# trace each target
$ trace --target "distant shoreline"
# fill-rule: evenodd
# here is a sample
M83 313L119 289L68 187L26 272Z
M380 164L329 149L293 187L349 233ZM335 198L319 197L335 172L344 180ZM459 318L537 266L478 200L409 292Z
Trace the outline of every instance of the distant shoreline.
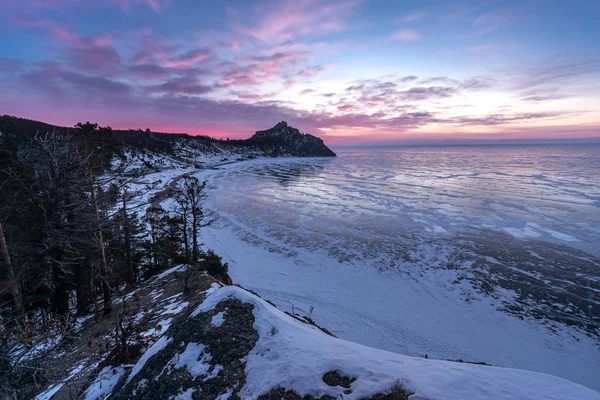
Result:
M471 147L504 146L544 146L587 145L600 145L600 139L592 139L554 140L532 141L524 139L522 140L493 140L467 141L459 140L455 141L429 142L413 142L377 143L342 145L329 145L329 147L336 149L369 148L394 147L394 148L401 147Z

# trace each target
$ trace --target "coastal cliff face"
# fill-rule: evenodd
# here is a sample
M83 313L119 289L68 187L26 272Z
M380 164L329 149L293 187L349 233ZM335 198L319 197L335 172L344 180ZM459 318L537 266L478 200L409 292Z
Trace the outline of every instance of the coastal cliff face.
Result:
M326 146L320 138L309 134L304 134L297 129L290 126L284 120L269 129L256 132L247 142L260 147L274 156L287 155L302 157L318 157L337 156L334 152Z

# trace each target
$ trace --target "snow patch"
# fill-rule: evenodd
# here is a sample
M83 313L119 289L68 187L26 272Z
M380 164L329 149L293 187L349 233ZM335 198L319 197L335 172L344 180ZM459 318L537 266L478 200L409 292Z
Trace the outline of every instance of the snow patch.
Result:
M226 391L227 392L220 395L215 399L218 400L227 400L231 397L232 393L233 393L231 389L229 389Z
M36 396L34 400L50 400L64 385L64 383L60 383L51 386L45 391Z
M194 378L205 375L204 381L214 378L223 368L222 366L218 365L215 366L210 374L209 373L211 366L210 362L212 358L210 353L206 351L206 347L202 344L194 343L190 342L187 346L183 353L175 355L174 359L172 361L176 369L182 368L186 368Z
M148 360L153 356L165 348L173 339L163 336L157 340L143 355L134 366L131 371L127 379L126 383L128 383L143 367Z
M211 321L211 325L215 327L221 326L223 324L224 320L224 312L219 312L212 317Z
M213 282L208 289L200 293L203 293L207 295L207 296L214 292L222 287L219 283Z
M181 272L185 271L186 266L185 265L181 265L169 269L155 276L154 280L160 280L172 273L177 272Z
M110 393L126 370L122 367L115 367L107 366L101 370L97 377L84 393L83 400L98 400L105 399Z
M180 393L176 396L171 399L176 400L192 400L193 398L192 396L195 391L195 389L193 388L191 388L186 391Z
M185 308L189 303L190 302L184 301L182 302L175 302L170 304L165 307L164 311L161 312L161 315L166 315L177 314L184 310Z

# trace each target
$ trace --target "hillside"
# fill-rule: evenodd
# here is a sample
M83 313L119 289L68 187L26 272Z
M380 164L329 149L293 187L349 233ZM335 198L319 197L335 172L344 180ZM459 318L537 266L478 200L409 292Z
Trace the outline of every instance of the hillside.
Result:
M280 122L270 129L259 131L249 138L244 140L215 139L209 136L153 132L148 129L113 130L109 128L101 132L103 141L107 142L110 148L118 154L128 149L166 154L198 152L210 154L232 154L258 157L262 156L273 157L285 156L306 157L318 157L335 156L334 152L327 147L320 138L309 134L305 134L290 126L285 122ZM7 115L2 115L0 119L0 132L9 136L17 136L22 139L34 137L37 133L43 134L54 131L73 132L75 128L63 127Z
M19 353L20 358L37 357L36 364L40 371L50 369L45 378L49 384L34 397L39 400L80 398L86 400L107 399L204 399L321 400L344 399L385 400L498 399L591 400L600 399L600 394L577 384L544 374L497 367L411 357L362 346L333 337L325 330L315 325L309 317L285 313L254 294L236 286L225 286L196 267L182 265L164 272L132 291L123 294L117 309L128 327L127 352L115 345L111 321L84 320L68 340L37 354Z
M113 399L185 398L294 399L369 399L386 400L411 399L590 399L600 399L600 394L576 384L539 373L445 361L420 359L387 352L344 341L331 336L309 323L311 319L285 314L258 297L238 287L212 285L204 301L183 314L171 327L120 380L113 392Z
M101 364L115 351L127 353L122 361L138 355L144 344L150 341L141 330L149 321L134 320L124 323L123 315L127 308L138 306L136 301L122 296L170 268L183 264L196 265L209 263L203 267L228 283L227 269L216 255L200 249L199 231L212 222L211 214L203 211L206 184L195 175L207 169L259 157L300 157L334 155L321 140L291 128L269 138L228 141L203 136L157 133L146 130L117 131L88 122L69 128L3 115L0 124L0 397L28 399L45 387L57 391L72 380L64 374L70 370L73 376L87 376L94 367L77 357L86 355ZM93 333L81 331L82 323L94 317ZM141 334L134 351L130 348L133 331ZM72 347L82 333L89 339L85 344ZM147 336L159 335L163 330L155 325ZM157 319L160 325L166 329L165 319ZM69 392L79 389L69 384ZM151 304L160 299L144 300Z

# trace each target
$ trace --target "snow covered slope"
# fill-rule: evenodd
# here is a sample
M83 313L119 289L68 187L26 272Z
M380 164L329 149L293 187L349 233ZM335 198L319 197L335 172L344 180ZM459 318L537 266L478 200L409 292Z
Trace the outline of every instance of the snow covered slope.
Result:
M112 395L111 399L160 398L211 398L224 400L236 395L243 399L307 398L334 399L399 398L390 396L391 389L397 397L402 391L410 395L409 399L571 399L600 400L600 393L571 382L548 375L520 370L416 358L367 347L329 336L318 328L284 313L255 295L235 286L219 287L215 284L209 291L205 300L186 316L182 316L146 353L127 375L123 376Z

